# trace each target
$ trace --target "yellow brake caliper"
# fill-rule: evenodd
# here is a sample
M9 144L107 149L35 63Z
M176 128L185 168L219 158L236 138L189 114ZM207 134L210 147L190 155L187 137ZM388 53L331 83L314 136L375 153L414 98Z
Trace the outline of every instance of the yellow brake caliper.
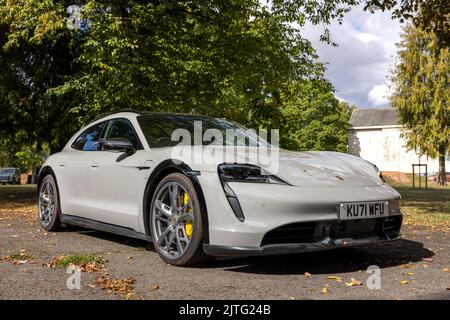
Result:
M190 222L185 222L185 226L186 234L189 240L191 238L193 229L192 221L188 221ZM185 205L188 203L189 199L188 194L184 192L183 205ZM190 206L189 208L186 209L186 212L190 212L191 210Z

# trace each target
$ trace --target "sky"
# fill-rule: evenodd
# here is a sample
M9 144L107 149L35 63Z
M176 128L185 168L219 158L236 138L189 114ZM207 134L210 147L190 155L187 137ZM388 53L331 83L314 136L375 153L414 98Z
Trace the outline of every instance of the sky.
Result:
M311 41L319 56L319 61L328 63L325 75L334 85L338 99L342 100L361 108L376 108L388 106L387 98L389 87L388 76L394 65L397 50L396 43L400 42L401 24L396 20L392 20L389 12L378 11L373 14L363 11L361 7L356 7L344 17L342 26L335 22L328 26L332 39L338 46L334 47L319 40L324 28L319 26L306 25L302 29L302 35Z

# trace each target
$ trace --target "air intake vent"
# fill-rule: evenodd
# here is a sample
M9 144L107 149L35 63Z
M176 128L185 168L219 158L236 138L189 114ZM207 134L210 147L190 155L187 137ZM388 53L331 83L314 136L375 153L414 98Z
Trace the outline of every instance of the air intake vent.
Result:
M261 244L262 246L266 245L275 244L300 243L309 243L314 242L314 235L316 224L315 222L310 222L306 223L297 223L285 225L277 228L268 232L264 237Z
M402 217L403 216L400 215L396 216L392 216L385 219L383 226L383 230L391 239L399 236L401 226L402 222Z

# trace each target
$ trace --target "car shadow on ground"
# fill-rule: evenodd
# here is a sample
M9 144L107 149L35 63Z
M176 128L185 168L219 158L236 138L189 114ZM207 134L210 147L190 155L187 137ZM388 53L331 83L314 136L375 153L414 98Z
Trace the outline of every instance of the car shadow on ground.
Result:
M101 231L82 227L75 226L71 225L72 226L65 226L63 232L72 232L89 236L104 240L113 242L136 248L144 248L147 250L154 250L152 244L144 240L137 239L116 234Z
M234 272L261 274L284 275L302 275L307 272L313 274L327 274L356 272L368 269L366 268L374 264L380 268L384 268L402 265L408 263L414 263L433 256L433 252L423 247L422 243L406 239L402 239L386 244L374 245L315 252L311 252L279 256L265 256L219 261L214 262L208 267L220 268Z
M212 259L195 268L205 268L220 269L233 272L280 275L301 275L307 272L313 274L326 274L355 272L366 269L371 265L376 265L381 268L397 266L408 263L414 263L433 256L433 252L425 248L422 243L406 239L401 239L389 243L349 248L343 248L332 250L275 256L267 256L221 259ZM137 248L144 248L150 251L154 251L152 244L145 241L95 230L76 227L69 227L65 232L75 232Z

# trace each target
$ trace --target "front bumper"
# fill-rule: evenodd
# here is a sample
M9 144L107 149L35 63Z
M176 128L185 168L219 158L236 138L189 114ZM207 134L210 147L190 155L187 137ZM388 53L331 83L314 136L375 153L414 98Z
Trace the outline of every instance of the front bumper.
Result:
M262 246L263 247L250 247L228 246L204 244L203 249L206 254L217 257L235 257L252 256L279 255L328 250L365 245L384 243L400 239L401 238L400 234L395 238L389 238L377 236L361 239L346 238L334 239L328 237L320 241L309 243L278 244Z
M203 172L198 178L202 187L207 209L209 238L206 244L219 248L223 247L255 249L256 251L267 250L261 248L268 245L280 245L280 242L275 243L267 240L267 235L272 231L293 224L321 224L325 227L339 222L338 211L338 204L344 202L373 201L389 201L401 197L398 193L387 185L383 185L367 187L298 187L275 184L241 183L228 183L236 195L245 217L245 221L239 221L226 197L219 179L216 173ZM317 234L315 230L313 235L309 234L307 239L295 239L285 243L308 243L307 247L314 247L313 242L320 242L328 236L333 239L346 238L354 236L353 230L349 228L350 235L337 232ZM389 212L389 217L401 216L401 212ZM369 236L369 227L362 232L364 237ZM313 228L318 231L324 228ZM295 234L306 234L300 231ZM383 240L382 236L379 240Z

